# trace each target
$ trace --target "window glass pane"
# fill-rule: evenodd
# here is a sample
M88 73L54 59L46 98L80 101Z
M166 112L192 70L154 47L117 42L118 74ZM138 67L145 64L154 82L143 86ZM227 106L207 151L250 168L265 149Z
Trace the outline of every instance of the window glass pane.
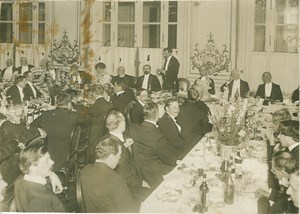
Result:
M299 5L298 1L292 0L277 0L276 3L276 23L279 24L297 24L298 22L298 5Z
M111 21L111 3L109 2L105 2L104 5L104 14L103 12L104 16L104 21Z
M170 1L169 4L169 22L177 22L177 1Z
M45 23L39 23L38 26L38 44L45 44Z
M134 47L134 25L132 24L119 24L118 27L118 47Z
M32 21L32 3L20 3L19 6L20 6L19 15L19 20L22 21Z
M296 53L297 51L297 37L298 39L297 33L298 29L297 26L293 26L283 25L281 26L277 26L276 29L275 47L275 51L278 52L283 52Z
M266 51L265 50L265 30L266 30L265 26L255 26L255 33L254 50L260 52Z
M161 18L161 2L144 2L143 5L143 21L146 22L160 22Z
M32 44L32 24L30 23L20 23L19 28L19 40L21 43L28 44Z
M159 48L160 46L160 26L158 25L144 25L143 28L143 47L146 48Z
M0 37L0 43L12 43L13 39L12 38L13 28L12 23L0 23L0 32L1 30Z
M39 3L39 12L38 10L39 21L45 21L45 3Z
M266 0L256 0L255 5L255 23L265 23L266 19Z
M2 3L1 6L1 11L0 20L9 21L9 20L13 20L13 16L12 3Z
M111 35L111 25L109 24L104 24L103 27L103 40L104 46L111 46L111 39L110 41Z
M118 6L118 21L121 22L134 22L135 20L135 2L120 2Z
M177 25L169 25L168 32L168 47L173 48L177 48Z

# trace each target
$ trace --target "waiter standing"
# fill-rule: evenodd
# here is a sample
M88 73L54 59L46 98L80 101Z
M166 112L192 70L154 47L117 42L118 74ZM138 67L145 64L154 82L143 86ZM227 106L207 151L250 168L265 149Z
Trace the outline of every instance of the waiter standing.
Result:
M178 61L172 54L172 49L170 48L164 48L163 50L163 54L165 58L165 61L162 72L164 79L162 86L162 90L166 90L176 92L178 92L178 75L180 63Z

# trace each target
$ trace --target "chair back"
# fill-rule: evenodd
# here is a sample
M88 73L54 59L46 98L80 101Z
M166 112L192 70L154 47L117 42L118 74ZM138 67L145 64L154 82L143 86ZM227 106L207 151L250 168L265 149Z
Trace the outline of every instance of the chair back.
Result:
M135 100L131 101L127 104L125 111L125 115L126 123L128 126L133 123L131 116L131 111L134 106L136 102Z
M79 169L77 174L76 181L76 192L77 208L77 212L84 213L85 211L85 206L83 198L82 187L82 169Z

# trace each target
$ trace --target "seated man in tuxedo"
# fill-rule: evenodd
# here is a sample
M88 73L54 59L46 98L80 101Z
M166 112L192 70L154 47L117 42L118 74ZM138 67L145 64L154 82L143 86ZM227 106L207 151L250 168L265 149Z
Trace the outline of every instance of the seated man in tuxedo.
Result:
M85 166L82 171L82 191L86 212L91 213L101 213L99 212L108 213L119 213L130 212L134 213L139 211L140 207L140 203L133 198L123 176L114 171L118 164L122 154L122 150L120 145L108 137L107 139L101 141L97 144L95 149L96 161L92 164Z
M15 203L17 211L22 212L65 212L65 209L62 203L56 195L62 191L62 187L61 184L56 186L55 190L46 179L50 178L52 183L54 176L57 183L59 178L51 171L54 162L53 162L42 139L38 139L36 142L32 143L27 147L20 153L20 161L19 165L21 170L24 174L24 176L20 176L15 182L14 193L15 191Z
M143 122L144 118L143 108L149 98L148 95L148 91L145 89L141 88L137 90L136 95L136 101L133 106L130 112L130 116L132 124L133 123L138 123L138 124Z
M221 91L224 92L226 88L229 90L228 93L228 100L234 100L240 97L241 98L245 98L247 97L250 90L247 82L241 79L240 78L240 71L238 70L232 70L231 75L231 79L225 83L221 86Z
M215 89L214 80L207 76L208 72L207 66L206 65L202 65L198 68L199 70L199 72L201 76L194 82L197 83L199 82L197 81L207 81L209 86L208 92L213 95L214 93L215 95Z
M7 101L10 103L11 102L15 105L19 105L24 101L28 100L30 98L25 96L24 89L26 85L26 78L23 76L17 76L14 81L14 85L9 88L6 92Z
M117 110L121 112L124 116L125 114L125 110L129 102L130 102L135 99L133 91L121 80L117 80L115 83L114 88L115 95L112 98L112 103Z
M21 65L17 68L18 74L23 75L25 75L23 74L27 71L29 71L35 66L33 65L28 64L27 59L26 57L21 57L20 59L20 63Z
M260 98L264 99L264 104L267 105L271 100L271 102L278 101L282 102L283 101L283 97L280 86L272 82L272 76L270 72L264 72L263 75L263 80L264 84L259 85L256 93L255 98L259 97Z
M151 66L147 64L143 66L143 69L144 75L143 75L139 77L138 76L136 88L139 89L139 88L143 88L149 91L150 92L154 91L155 92L159 91L161 90L161 86L158 77L155 75L151 74Z
M122 154L118 165L115 169L116 172L121 175L125 179L130 190L133 196L141 200L145 199L147 194L147 189L142 187L142 178L138 176L138 173L133 159L132 148L133 140L127 137L125 131L126 125L124 116L118 111L113 110L108 113L106 120L106 127L110 133L103 137L103 139L109 138L121 146Z
M71 99L69 94L64 93L60 93L57 97L57 108L53 110L45 111L42 114L42 115L35 119L31 124L32 127L37 127L41 128L46 131L47 135L47 145L48 151L54 161L53 170L55 172L59 171L65 164L67 160L67 156L69 152L69 143L71 134L75 126L86 122L86 118L81 118L77 112L71 110Z
M33 84L33 78L34 80L33 73L30 71L26 71L24 74L25 79L26 77L27 83L24 89L24 94L26 98L24 99L29 100L31 99L29 98L36 99L42 97L43 95Z
M101 85L97 84L93 84L95 85L92 85L89 92L92 100L94 103L90 105L88 110L89 114L92 118L92 122L90 127L89 140L89 162L93 163L95 160L94 155L95 157L95 148L100 139L102 138L105 133L105 117L110 110L114 108L113 104L110 101L110 95L112 88L109 84Z
M130 88L135 88L136 84L136 78L133 76L132 76L125 74L125 68L123 66L119 66L117 69L117 76L114 76L112 79L111 83L114 85L115 82L119 79L126 83Z
M169 142L162 132L158 128L156 124L159 118L159 114L158 105L152 102L146 104L143 109L144 113L144 121L140 124L132 124L129 130L129 135L133 138L134 142L133 147L133 152L136 164L144 180L149 184L152 189L156 188L163 180L163 176L170 172L174 167L176 163L178 152L171 142Z
M11 59L7 59L6 61L6 65L7 67L2 70L1 75L1 82L4 81L12 81L13 78L15 74L19 74L18 73L17 69L13 66L13 60Z
M171 98L166 101L165 106L165 111L166 111L162 118L159 119L158 123L158 127L164 135L165 135L169 142L171 142L174 146L176 148L180 151L178 159L179 159L183 158L187 151L187 143L186 143L181 131L182 131L182 127L178 124L176 120L180 110L178 101L174 98Z

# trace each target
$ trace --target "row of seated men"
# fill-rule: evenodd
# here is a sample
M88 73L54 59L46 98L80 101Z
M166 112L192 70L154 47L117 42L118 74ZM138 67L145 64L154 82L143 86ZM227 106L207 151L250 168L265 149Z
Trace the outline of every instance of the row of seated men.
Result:
M159 119L158 105L152 102L148 103L148 91L144 89L137 90L136 99L123 82L117 81L114 88L114 95L111 94L111 85L106 85L102 86L97 84L91 85L88 89L89 98L94 103L87 107L72 102L70 94L62 93L57 96L57 109L43 112L41 116L34 120L30 125L30 129L39 130L47 133L46 143L48 152L54 162L52 168L54 172L58 172L66 162L70 135L75 125L80 125L88 129L89 142L88 146L89 154L89 163L94 163L96 159L95 151L100 139L108 138L118 142L122 149L122 153L120 161L115 171L124 178L132 195L140 200L144 200L151 190L155 188L163 180L162 176L170 171L175 165L177 160L182 158L207 132L211 131L212 128L208 121L209 108L200 100L198 90L190 89L188 99L181 107L176 99L171 99L166 102L165 108L166 112L163 117ZM126 93L126 97L132 96L132 99L125 99L127 103L135 99L133 107L128 113L124 105L123 98L118 98L119 92ZM16 177L9 172L2 174L4 179L11 183L14 179L9 177ZM125 116L130 115L133 119L131 125L125 125ZM15 162L11 162L10 158L6 158L3 165L17 164ZM103 211L103 209L96 210L88 207L88 211L99 212ZM16 152L6 151L8 157L10 157ZM11 145L7 139L0 143ZM76 103L76 96L70 92ZM70 110L72 105L78 111ZM126 136L130 136L133 140L127 140ZM134 142L131 150L130 144ZM111 96L113 102L109 102ZM27 140L21 140L26 144ZM19 211L31 211L21 209ZM143 186L150 187L150 190ZM134 160L132 157L132 152L134 155Z
M300 179L293 175L299 175L299 121L292 120L292 117L288 109L284 108L276 111L272 114L273 122L273 128L266 133L267 145L268 173L268 180L269 192L261 188L256 190L256 195L258 199L257 205L258 210L258 214L271 213L299 213L299 192L297 195L293 195L290 187L291 184L296 191L299 187L299 180L298 182L298 186L295 186L295 178Z

